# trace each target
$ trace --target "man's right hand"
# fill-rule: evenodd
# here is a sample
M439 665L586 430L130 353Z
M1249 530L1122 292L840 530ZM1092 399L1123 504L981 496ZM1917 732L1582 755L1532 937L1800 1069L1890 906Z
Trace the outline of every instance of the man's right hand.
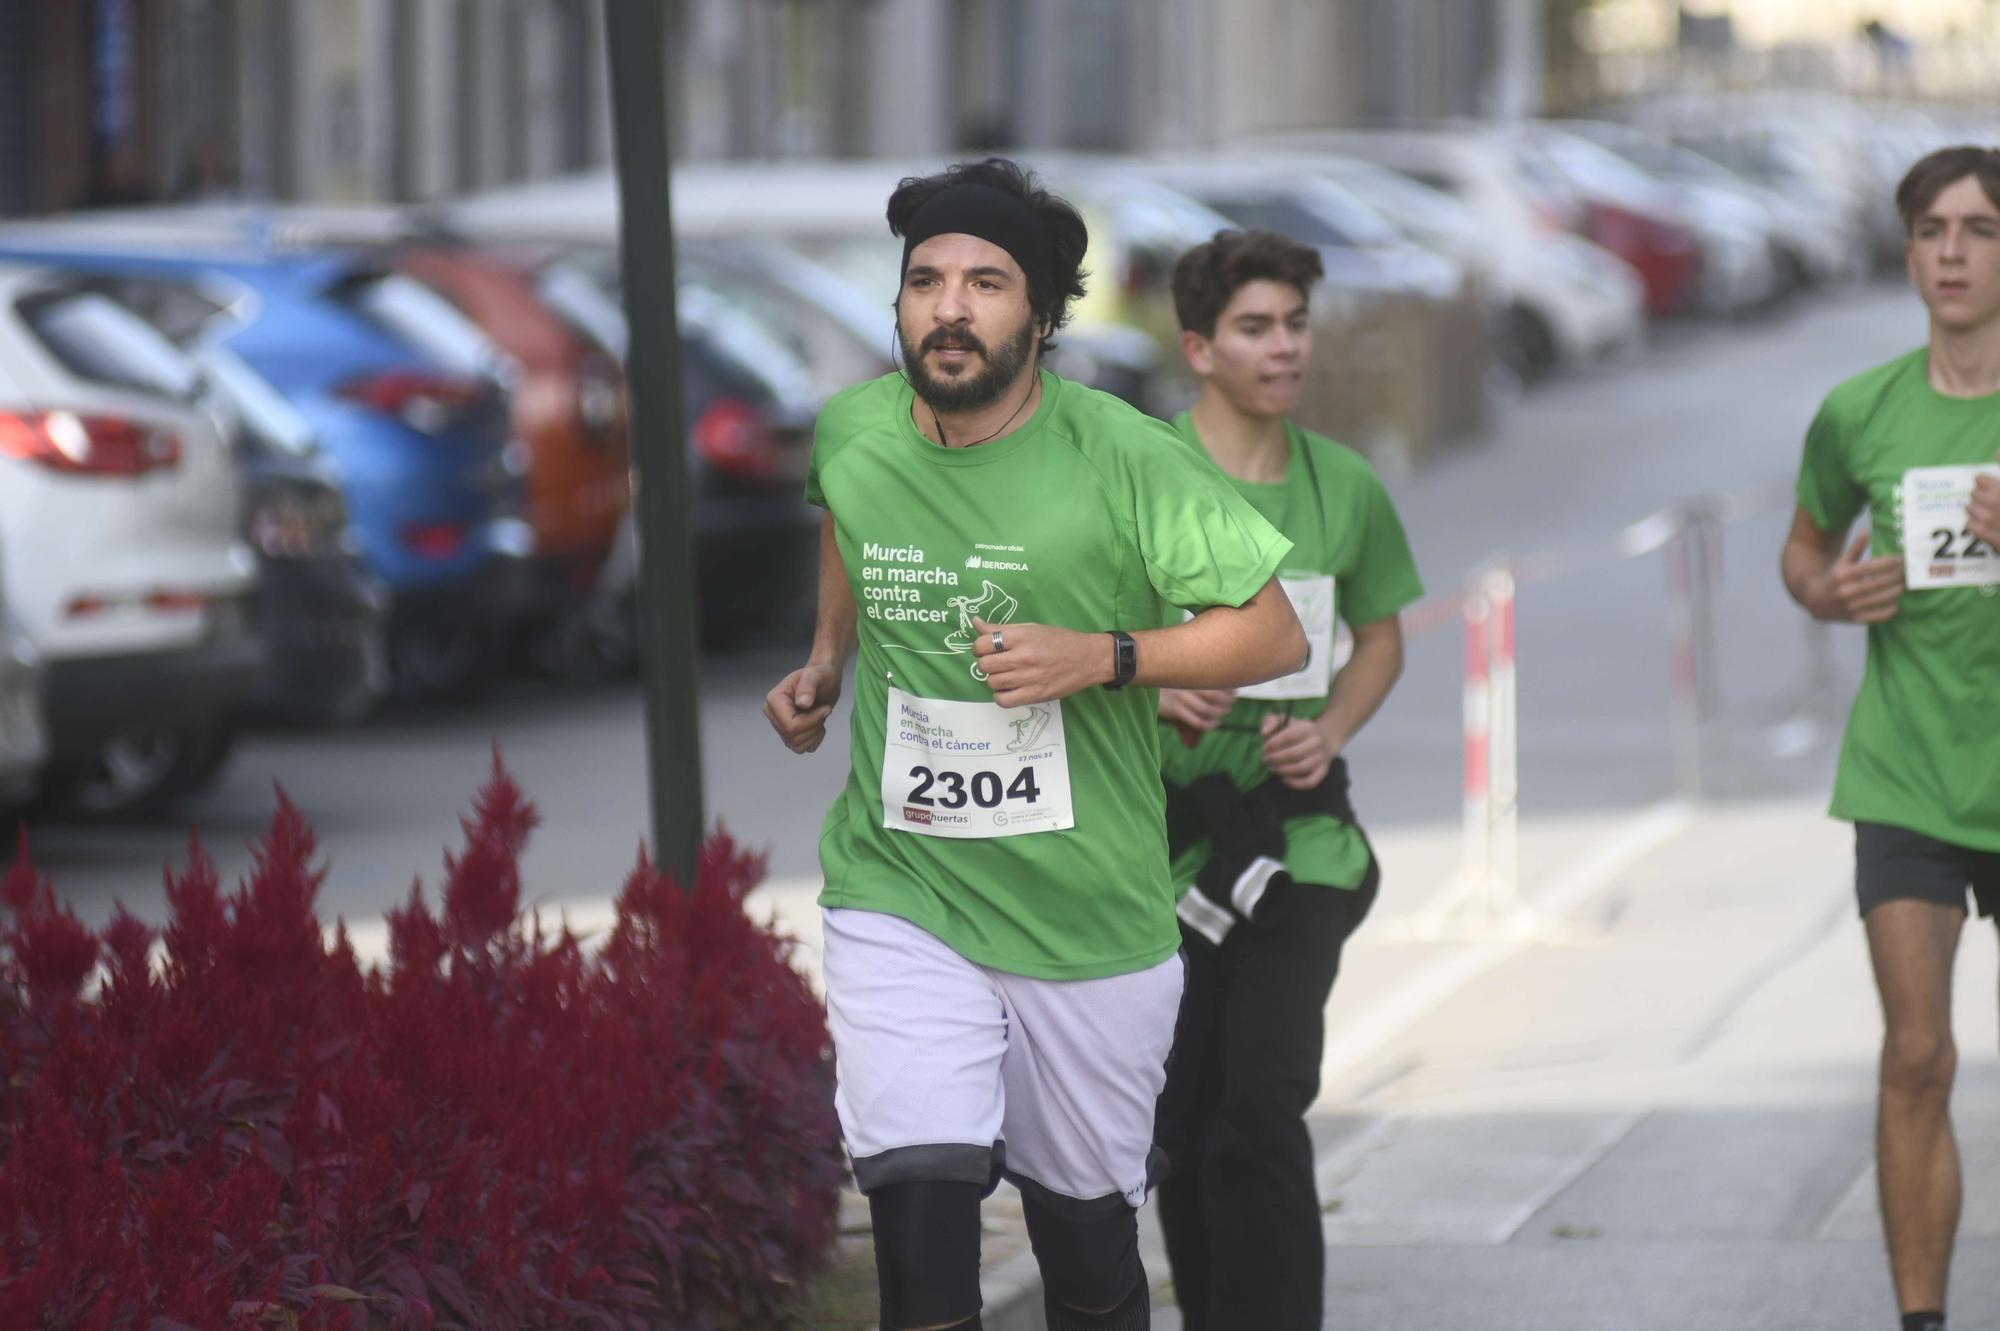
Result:
M842 678L840 668L810 663L788 675L766 695L764 714L787 747L796 753L809 753L817 749L825 737L826 723L841 691Z
M1185 733L1199 734L1214 730L1222 721L1232 706L1236 695L1230 690L1202 690L1162 688L1159 695L1159 718L1180 728Z
M1863 559L1862 555L1870 542L1870 532L1864 529L1833 564L1807 587L1806 608L1817 620L1869 624L1884 622L1894 616L1905 585L1904 562L1900 555Z

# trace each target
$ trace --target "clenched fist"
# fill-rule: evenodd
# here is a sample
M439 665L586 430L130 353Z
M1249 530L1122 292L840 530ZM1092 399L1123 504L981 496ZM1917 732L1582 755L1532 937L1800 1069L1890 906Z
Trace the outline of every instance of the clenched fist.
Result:
M816 750L824 739L827 720L840 694L842 682L841 670L836 667L809 663L787 676L766 695L764 713L778 735L793 752L803 754Z
M975 616L972 649L999 706L1012 707L1065 698L1092 686L1110 682L1115 676L1114 642L1109 633L1086 633L1045 625L1018 622L995 625ZM997 650L992 643L997 630L1004 646Z

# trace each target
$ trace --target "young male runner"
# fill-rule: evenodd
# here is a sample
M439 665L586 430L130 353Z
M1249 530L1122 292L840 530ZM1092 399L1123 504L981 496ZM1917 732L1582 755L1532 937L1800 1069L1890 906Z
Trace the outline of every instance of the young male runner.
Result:
M1188 973L1181 1025L1160 1111L1161 1139L1171 1166L1159 1198L1176 1291L1189 1329L1300 1331L1321 1326L1323 1247L1311 1144L1302 1118L1318 1092L1325 1009L1344 943L1371 908L1379 871L1348 800L1344 748L1384 701L1403 667L1399 611L1423 593L1398 515L1373 469L1359 454L1289 422L1312 358L1307 294L1322 272L1317 252L1272 233L1226 231L1181 258L1172 280L1184 351L1203 388L1197 404L1173 423L1186 442L1210 455L1238 492L1293 543L1278 574L1308 635L1311 656L1302 671L1251 689L1161 692L1163 768ZM1336 617L1352 627L1354 654L1336 674L1332 661Z
M1950 1020L1951 974L1970 891L1979 915L2000 910L2000 555L2000 469L1993 466L2000 433L2000 151L1961 146L1934 153L1914 165L1897 190L1897 203L1906 228L1908 272L1930 314L1929 345L1846 381L1829 394L1806 436L1795 517L1782 554L1785 587L1816 619L1869 625L1865 673L1847 727L1830 811L1855 824L1857 897L1885 1015L1876 1140L1880 1194L1891 1272L1905 1331L1941 1331L1961 1194L1959 1160L1948 1112L1956 1059ZM1850 544L1847 531L1865 507L1871 522Z
M1155 737L1156 686L1232 687L1297 669L1307 643L1274 576L1290 546L1164 425L1109 397L1043 372L1037 363L1081 287L1085 224L1017 165L992 158L902 182L888 202L889 229L905 243L897 316L906 370L839 394L818 420L807 494L824 507L819 622L810 659L768 694L764 710L789 747L803 753L820 744L849 653L859 644L850 779L827 817L821 843L828 1013L838 1065L838 1109L857 1180L870 1203L886 1328L978 1326L979 1202L1003 1172L1019 1186L1053 1329L1149 1326L1134 1212L1148 1188L1153 1122L1182 982ZM1188 623L1160 629L1166 604L1197 611Z

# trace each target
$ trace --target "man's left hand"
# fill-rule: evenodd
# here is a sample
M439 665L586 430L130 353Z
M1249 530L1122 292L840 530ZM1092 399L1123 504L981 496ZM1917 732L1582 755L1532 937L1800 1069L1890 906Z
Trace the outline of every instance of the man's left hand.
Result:
M1972 498L1968 507L1968 525L1971 533L1991 549L2000 555L2000 477L1981 474L1975 478Z
M1005 708L1065 698L1092 686L1107 683L1114 678L1114 641L1108 633L1086 633L1034 623L991 624L975 616L973 625L978 632L971 646L997 702ZM1004 646L997 650L993 641L997 631Z
M1264 736L1262 754L1268 770L1286 785L1296 789L1312 789L1324 779L1336 753L1328 739L1312 721L1296 717L1285 717L1274 714L1265 718L1262 729Z

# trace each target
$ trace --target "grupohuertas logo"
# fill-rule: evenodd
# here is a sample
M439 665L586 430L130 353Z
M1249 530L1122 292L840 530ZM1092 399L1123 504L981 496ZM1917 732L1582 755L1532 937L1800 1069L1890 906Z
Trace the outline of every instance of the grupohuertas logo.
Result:
M1001 560L975 553L967 558L964 565L968 570L1021 572L1029 572L1029 566L1023 562Z

